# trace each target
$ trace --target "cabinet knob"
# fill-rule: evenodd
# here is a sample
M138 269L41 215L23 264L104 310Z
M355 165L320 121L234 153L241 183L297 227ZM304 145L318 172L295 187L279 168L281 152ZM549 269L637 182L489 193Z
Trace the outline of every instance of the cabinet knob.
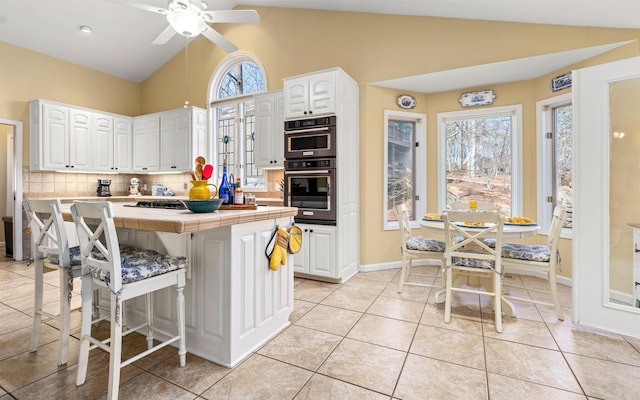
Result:
M637 244L634 244L634 249L635 253L639 253L640 251L640 249L638 249Z
M307 111L303 111L305 112L302 114L307 115Z
M312 114L312 111L309 111L309 114Z

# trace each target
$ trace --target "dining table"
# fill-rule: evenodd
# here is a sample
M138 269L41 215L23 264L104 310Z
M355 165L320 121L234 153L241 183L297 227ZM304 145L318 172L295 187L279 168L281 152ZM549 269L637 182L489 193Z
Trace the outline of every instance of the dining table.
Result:
M519 224L504 222L502 239L521 239L535 236L541 228L536 222ZM432 234L443 236L445 231L444 221L441 219L430 219L424 218L419 221L421 229ZM486 287L493 284L493 279L471 278L463 275L459 275L454 278L452 285L460 287L465 284L478 287ZM503 304L502 308L508 316L515 316L516 307L509 301L503 298L502 300ZM445 300L445 289L443 288L435 293L435 303L443 303ZM488 227L466 226L462 224L458 226L465 231L474 232L487 228ZM495 236L490 233L487 237Z

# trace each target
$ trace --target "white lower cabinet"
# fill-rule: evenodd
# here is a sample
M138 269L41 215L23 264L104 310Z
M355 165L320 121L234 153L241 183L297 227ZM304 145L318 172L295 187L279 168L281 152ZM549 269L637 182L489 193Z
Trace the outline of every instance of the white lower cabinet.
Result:
M302 274L306 274L333 279L340 279L336 266L337 255L336 250L336 227L332 226L304 224L297 224L302 231L302 245L300 251L296 254L294 268L294 272Z

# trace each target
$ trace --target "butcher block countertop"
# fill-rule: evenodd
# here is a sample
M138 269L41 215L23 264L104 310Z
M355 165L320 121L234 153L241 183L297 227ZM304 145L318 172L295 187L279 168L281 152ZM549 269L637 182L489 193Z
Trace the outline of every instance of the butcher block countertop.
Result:
M178 233L184 233L201 231L233 225L293 216L297 215L297 208L293 207L271 206L258 206L256 210L218 210L212 213L193 213L188 210L181 210L133 207L136 201L113 201L112 206L114 214L114 221L116 228L126 228L144 231L152 231ZM65 221L72 221L70 210L71 202L63 202L61 207ZM107 197L100 200L111 201Z

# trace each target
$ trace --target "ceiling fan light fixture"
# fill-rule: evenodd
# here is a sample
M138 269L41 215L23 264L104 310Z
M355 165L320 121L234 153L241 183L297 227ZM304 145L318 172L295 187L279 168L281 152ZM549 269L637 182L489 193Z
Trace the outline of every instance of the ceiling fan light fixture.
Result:
M196 6L190 6L190 3L181 1L172 1L169 6L169 12L167 16L167 20L176 31L183 36L190 37L197 36L206 29L206 24Z

